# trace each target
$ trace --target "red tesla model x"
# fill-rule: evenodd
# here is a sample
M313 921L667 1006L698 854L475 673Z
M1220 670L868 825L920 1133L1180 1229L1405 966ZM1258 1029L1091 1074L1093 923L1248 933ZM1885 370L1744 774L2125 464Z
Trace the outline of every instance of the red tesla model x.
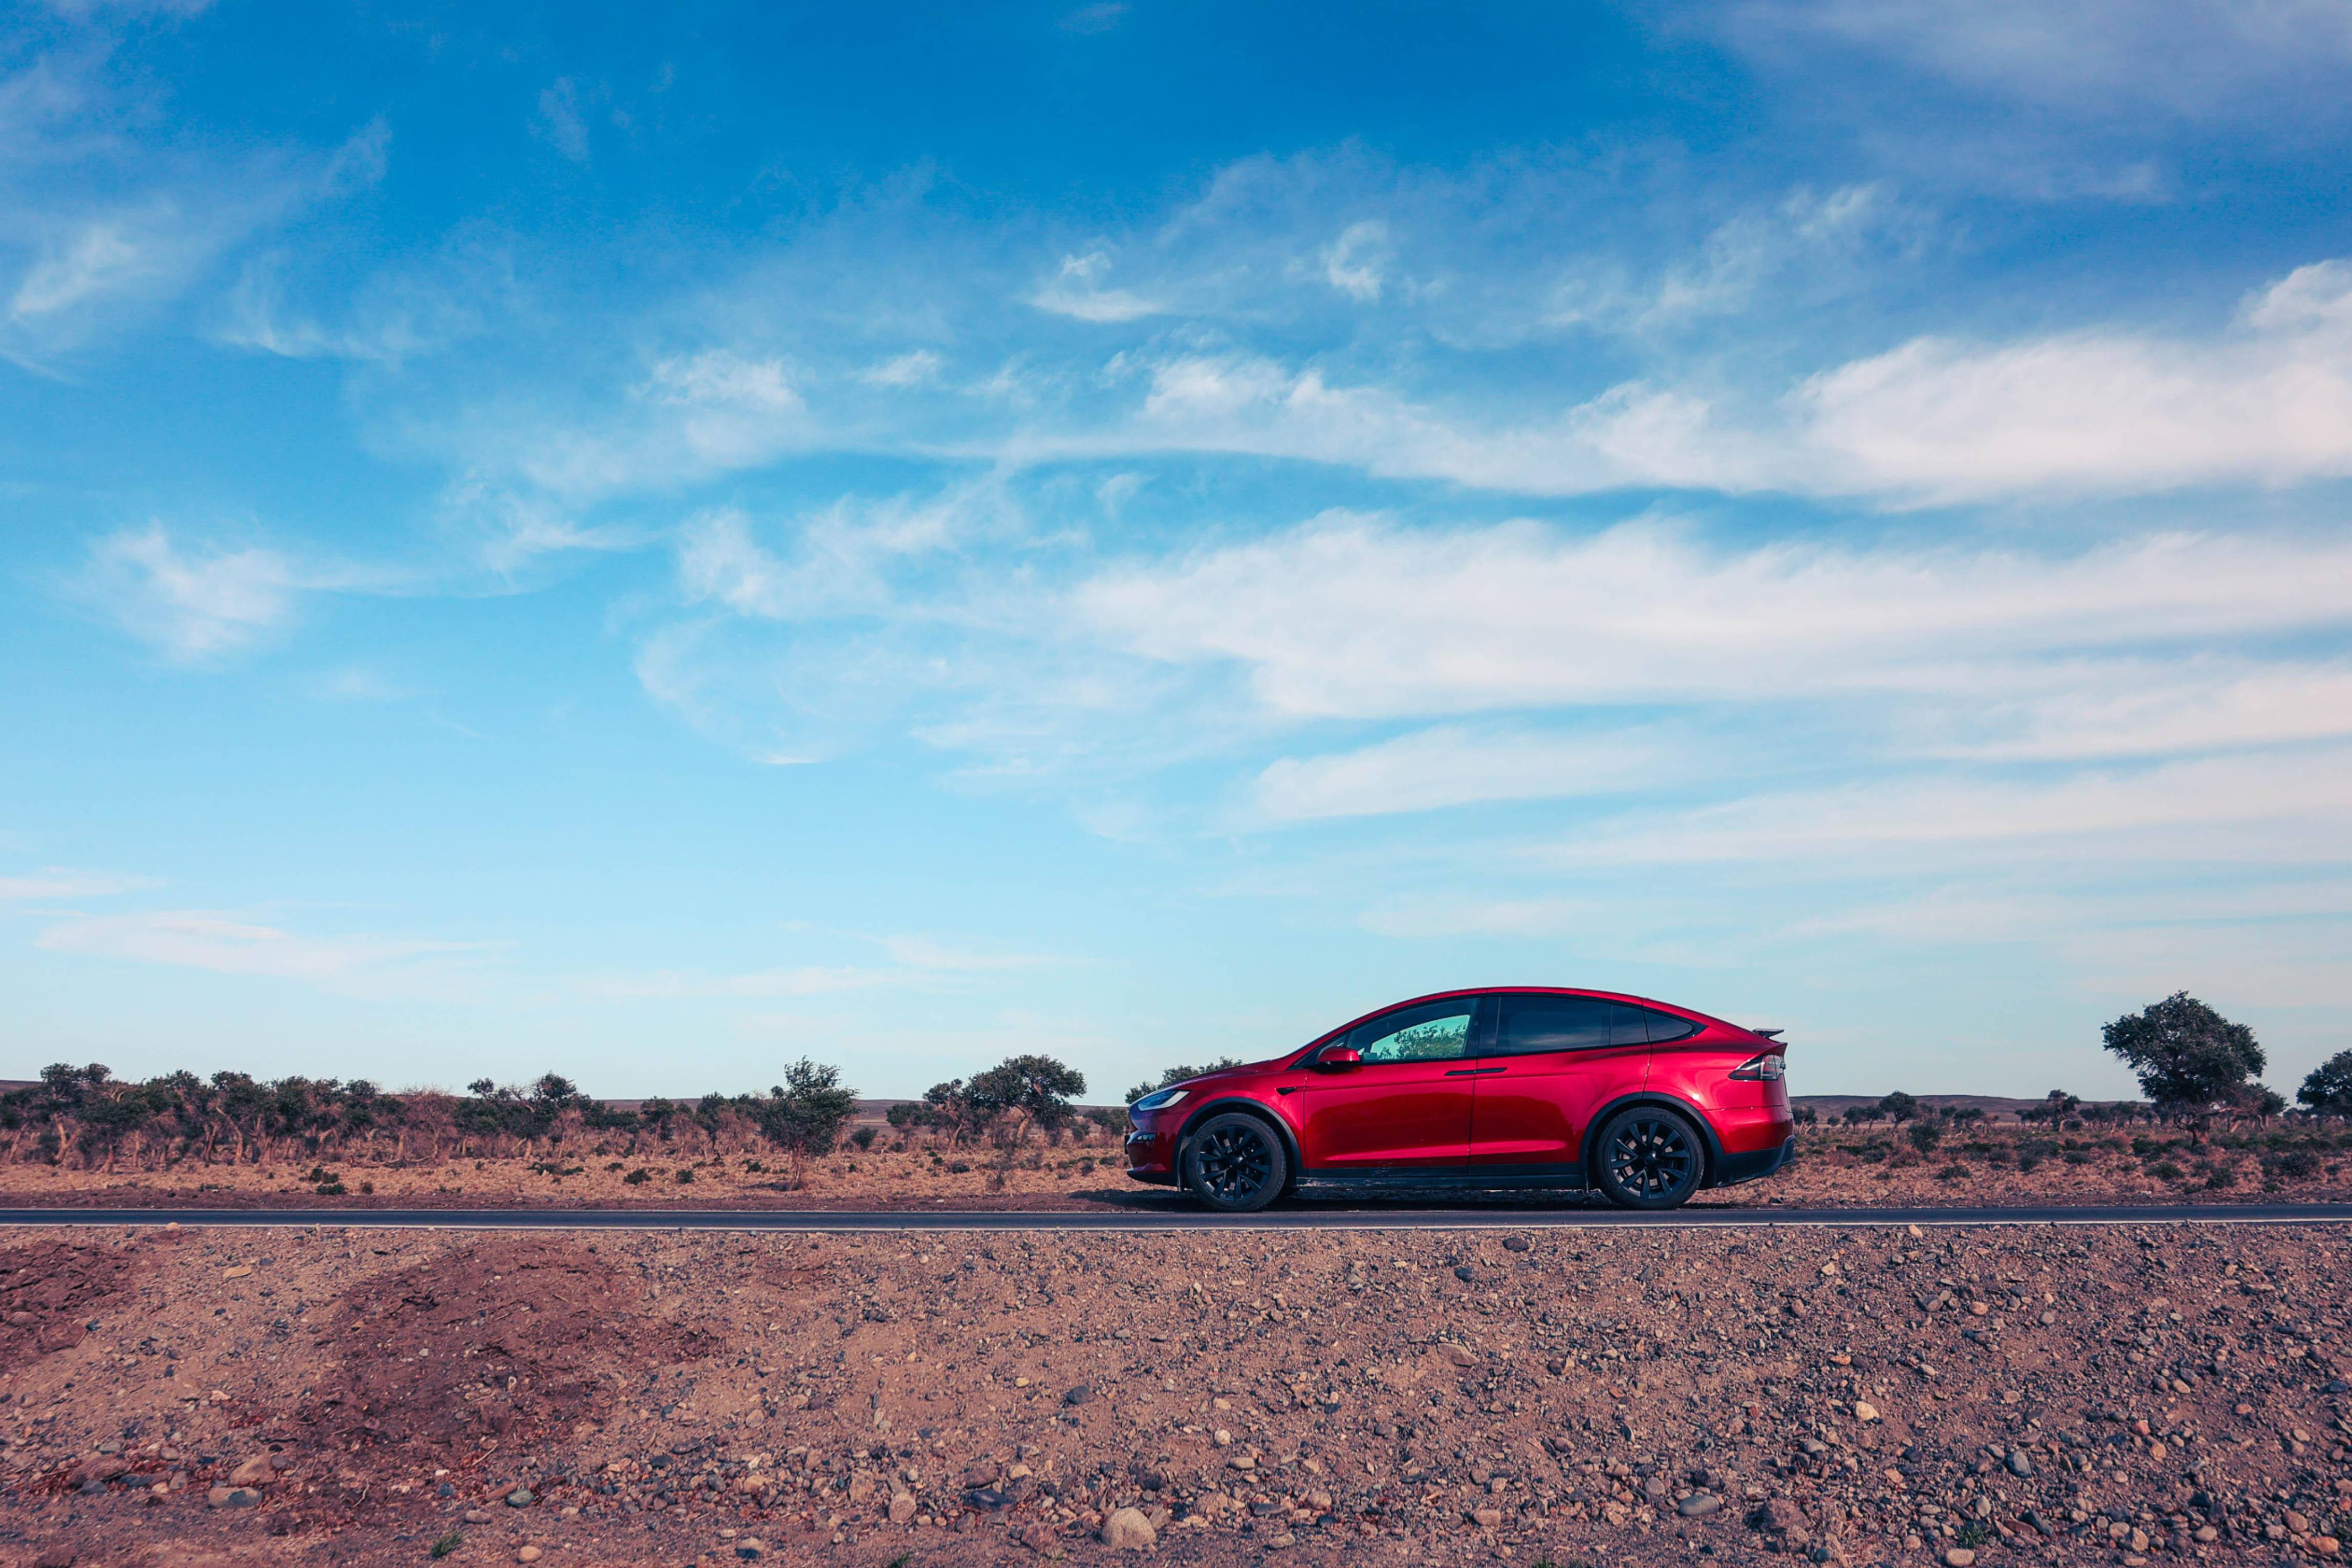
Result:
M1261 1208L1301 1182L1468 1187L1593 1185L1621 1206L1674 1208L1699 1190L1767 1176L1790 1157L1793 1131L1777 1031L1754 1031L1684 1008L1621 994L1547 988L1498 988L1423 996L1362 1017L1280 1058L1210 1073L1147 1095L1132 1104L1126 1148L1131 1179L1182 1186L1209 1207L1240 1213Z

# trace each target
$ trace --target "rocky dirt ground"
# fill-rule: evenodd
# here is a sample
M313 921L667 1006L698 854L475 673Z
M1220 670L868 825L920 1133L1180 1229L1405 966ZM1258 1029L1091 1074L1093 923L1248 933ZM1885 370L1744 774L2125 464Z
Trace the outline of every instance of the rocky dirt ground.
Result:
M2346 1331L2352 1226L1914 1228L1858 1219L1851 1227L1651 1233L1558 1231L746 1237L648 1232L558 1237L352 1231L106 1231L0 1247L0 1562L17 1565L290 1563L801 1563L939 1568L1035 1562L1240 1563L2325 1563L2352 1522L2352 1409Z
M611 1144L553 1150L527 1157L403 1166L347 1162L289 1165L183 1164L165 1171L110 1172L27 1162L0 1165L0 1205L69 1205L468 1206L548 1203L606 1207L972 1208L1166 1207L1173 1194L1127 1180L1117 1141L1099 1132L1004 1154L989 1147L954 1149L887 1140L808 1165L795 1189L778 1160L703 1155L682 1141L657 1155ZM1700 1204L1740 1207L2156 1202L2214 1203L2352 1199L2352 1131L2275 1130L2191 1146L2185 1133L2147 1131L2044 1134L2011 1127L1954 1133L1926 1157L1885 1126L1855 1130L1803 1129L1796 1162L1770 1180L1701 1194Z

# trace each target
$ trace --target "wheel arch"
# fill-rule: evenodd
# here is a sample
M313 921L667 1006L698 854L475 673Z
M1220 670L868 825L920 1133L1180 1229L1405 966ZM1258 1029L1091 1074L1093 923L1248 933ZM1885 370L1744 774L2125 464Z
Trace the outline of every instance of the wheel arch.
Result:
M1675 1110L1692 1123L1699 1132L1705 1163L1698 1190L1716 1186L1725 1153L1709 1119L1698 1106L1678 1096L1656 1090L1641 1090L1623 1094L1603 1105L1592 1115L1585 1131L1580 1152L1588 1187L1596 1184L1600 1133L1611 1119L1622 1110L1647 1105Z
M1177 1137L1173 1152L1173 1166L1180 1189L1184 1184L1184 1163L1190 1143L1197 1129L1212 1117L1228 1112L1244 1112L1267 1124L1283 1145L1288 1168L1284 1187L1286 1193L1297 1188L1303 1168L1303 1154L1295 1132L1282 1117L1263 1102L1237 1094L1207 1100L1187 1117Z

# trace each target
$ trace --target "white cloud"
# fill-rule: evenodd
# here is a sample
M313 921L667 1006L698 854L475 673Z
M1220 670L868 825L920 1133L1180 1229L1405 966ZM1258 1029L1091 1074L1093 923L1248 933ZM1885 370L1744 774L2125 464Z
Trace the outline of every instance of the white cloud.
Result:
M160 524L111 535L98 544L85 587L127 632L151 643L170 658L190 663L213 659L247 649L291 621L300 592L317 584L283 553L261 547L183 552Z
M2279 758L2234 756L2172 762L2139 770L2081 772L2045 781L1948 775L1891 779L1748 799L1669 815L1635 816L1601 824L1553 851L1561 862L1658 864L1719 861L1806 861L1828 875L1975 862L1996 846L2013 855L2042 844L2070 857L2170 862L2339 864L2352 853L2352 752L2338 749Z
M0 176L18 173L13 182L1 178L0 279L15 274L0 307L0 353L33 366L122 328L185 290L226 252L302 209L377 182L384 169L388 133L381 121L363 127L337 150L323 154L269 152L236 162L182 157L122 173L123 145L114 137L77 136L52 116L89 113L100 90L88 80L67 87L38 67L5 84L10 100L33 88L31 104L0 104Z
M46 900L109 896L160 885L152 879L50 867L36 873L0 877L0 902Z
M1338 384L1320 367L1297 369L1247 353L1134 355L1119 362L1149 381L1140 406L1126 423L1100 435L1070 437L1068 451L1209 450L1310 459L1388 477L1440 479L1486 489L1554 495L1645 487L1878 497L1905 506L2049 494L2132 495L2211 484L2283 485L2352 475L2352 266L2332 260L2304 267L2250 297L2228 330L2200 338L2103 329L1988 346L1927 337L1813 374L1775 398L1665 382L1625 382L1547 418L1502 424L1424 404L1382 383ZM1684 314L1715 307L1738 280L1715 276L1664 293L1646 310Z
M1127 290L1102 287L1100 280L1108 274L1112 259L1107 251L1097 250L1065 257L1054 279L1032 294L1030 302L1040 310L1086 321L1107 324L1124 323L1160 312L1161 306Z
M1361 302L1375 302L1381 298L1388 233L1386 224L1379 220L1366 220L1349 226L1323 256L1325 279L1333 289Z
M1775 545L1740 551L1708 550L1672 527L1636 523L1580 539L1525 522L1474 530L1409 531L1343 513L1266 539L1097 574L1070 595L1074 616L1114 645L1169 663L1230 663L1268 711L1295 718L1388 718L1574 704L1918 692L1993 694L2009 662L2170 638L2274 634L2352 621L2352 547L2328 540L2163 536L2122 542L2066 557L1991 549Z
M1583 932L1624 920L1624 905L1599 900L1554 897L1467 896L1439 892L1391 898L1363 914L1359 923L1374 933L1407 940L1474 936L1528 938L1557 938Z
M1745 47L1785 58L1792 45L1838 43L2000 98L2024 100L2065 117L2090 118L2156 108L2195 119L2277 115L2283 103L2352 74L2352 16L2339 0L2086 0L2061 6L2023 0L1986 0L1957 7L1929 0L1749 0L1713 11L1711 21Z
M919 501L900 498L877 503L837 502L800 521L792 556L780 556L756 542L752 520L739 509L719 509L691 518L680 531L678 563L681 585L689 602L715 601L741 615L779 621L871 615L887 607L894 598L889 572L897 563L945 550L969 531L969 514L982 502L975 487L964 487L935 500Z
M560 78L538 94L536 114L530 125L533 134L549 142L568 161L584 164L590 160L590 146L586 120L582 111L579 90L571 78Z
M904 973L885 969L842 966L803 965L730 974L674 970L595 975L583 981L580 987L589 995L625 1000L675 1000L695 998L766 998L823 995L905 981Z
M38 948L52 952L204 970L225 974L296 980L343 991L377 991L416 977L418 962L481 949L479 944L361 935L340 937L305 936L216 911L195 910L145 912L70 920L47 928L36 938Z
M962 945L919 935L891 935L879 940L894 962L913 970L954 973L982 973L1033 969L1055 962L1045 955Z
M1484 731L1446 724L1343 753L1279 760L1262 770L1255 782L1253 803L1263 816L1279 822L1419 811L1472 804L1549 799L1620 792L1663 777L1683 754L1683 748L1651 731L1618 730L1564 734L1527 731Z
M1984 348L1925 338L1811 378L1791 398L1804 442L1828 462L1822 486L1945 502L2055 490L2126 495L2213 482L2276 485L2352 475L2352 266L2333 260L2304 267L2248 300L2232 331L2203 342L2101 331Z
M2078 760L2170 754L2323 741L2352 736L2352 668L2290 662L2264 666L2247 659L2200 658L2168 663L2145 658L2084 666L2060 660L2048 668L2011 673L2011 697L1992 697L1963 717L1946 707L1923 709L1902 725L1902 742L1917 753L1986 762Z
M871 366L859 374L858 379L873 385L892 388L914 387L936 382L944 364L942 357L931 350L917 350L902 353Z

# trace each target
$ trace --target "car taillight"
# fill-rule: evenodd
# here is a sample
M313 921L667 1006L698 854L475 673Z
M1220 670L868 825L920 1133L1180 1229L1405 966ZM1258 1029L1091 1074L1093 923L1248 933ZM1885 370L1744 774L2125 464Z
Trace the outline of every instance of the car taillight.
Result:
M1728 1074L1732 1079L1753 1081L1780 1081L1784 1077L1785 1063L1780 1053L1768 1052L1753 1057Z

